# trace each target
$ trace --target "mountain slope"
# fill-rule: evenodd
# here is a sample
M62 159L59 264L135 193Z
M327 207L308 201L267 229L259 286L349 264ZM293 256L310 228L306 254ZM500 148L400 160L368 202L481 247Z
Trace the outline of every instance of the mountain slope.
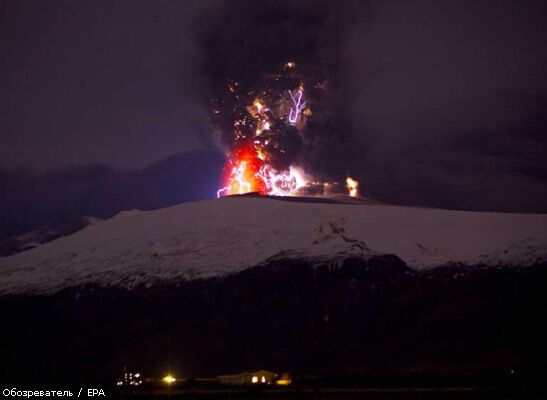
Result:
M91 224L99 222L101 218L85 217L72 217L62 218L54 222L24 233L6 238L0 240L0 257L14 255L34 248L59 238L76 232Z
M130 287L141 284L149 286L165 280L217 277L258 265L273 257L306 258L319 263L356 256L364 258L384 254L395 254L413 269L425 269L450 263L529 266L547 258L547 214L513 214L472 212L365 204L329 204L281 201L267 198L232 197L223 199L183 204L149 212L129 211L24 253L0 259L0 294L31 293L51 293L69 287L87 284Z
M142 372L145 377L161 377L168 366L175 376L200 377L260 369L291 372L295 375L414 375L476 375L496 376L503 380L518 376L542 376L547 366L547 324L547 263L527 268L490 268L455 266L413 271L395 256L373 256L367 260L348 258L333 268L329 265L316 266L299 259L278 259L225 277L184 281L171 280L137 290L92 285L72 288L46 295L0 297L0 314L6 323L0 331L0 375L6 382L113 382L124 366Z

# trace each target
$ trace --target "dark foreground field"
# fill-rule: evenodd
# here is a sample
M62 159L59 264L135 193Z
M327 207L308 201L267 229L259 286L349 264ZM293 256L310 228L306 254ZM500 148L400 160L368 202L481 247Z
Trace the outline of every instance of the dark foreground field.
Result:
M216 400L223 399L241 400L246 399L260 400L281 399L330 399L334 400L341 399L352 400L356 399L403 400L430 399L453 399L466 400L495 399L499 400L510 399L544 399L547 392L538 386L498 387L451 387L439 388L427 386L423 387L372 387L342 388L338 387L326 388L301 387L296 389L261 391L229 390L191 390L171 389L137 390L129 392L115 391L107 393L114 398L167 398Z
M270 264L250 269L222 279L197 280L128 290L115 288L81 287L46 296L3 297L0 301L1 328L0 335L0 382L93 382L111 385L125 366L148 377L161 377L168 369L181 378L212 377L222 374L265 369L279 372L288 371L296 378L336 376L343 379L384 376L383 384L371 377L364 386L389 387L410 375L411 381L396 387L415 386L431 388L432 382L442 382L441 387L455 385L459 388L516 383L519 388L542 379L547 369L547 269L544 264L523 269L447 266L425 272L413 272L396 256L382 256L368 260L348 259L341 265L314 268L303 261L278 259ZM340 383L323 381L319 383L335 389ZM395 396L392 390L386 398Z

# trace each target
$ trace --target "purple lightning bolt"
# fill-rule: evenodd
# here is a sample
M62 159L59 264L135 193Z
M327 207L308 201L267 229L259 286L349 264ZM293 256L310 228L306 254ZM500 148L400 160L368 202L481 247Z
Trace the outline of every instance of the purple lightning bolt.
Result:
M290 112L288 118L289 123L293 125L297 122L300 112L305 108L306 102L301 103L303 92L302 90L298 90L296 97L289 89L289 93L295 108L291 107Z

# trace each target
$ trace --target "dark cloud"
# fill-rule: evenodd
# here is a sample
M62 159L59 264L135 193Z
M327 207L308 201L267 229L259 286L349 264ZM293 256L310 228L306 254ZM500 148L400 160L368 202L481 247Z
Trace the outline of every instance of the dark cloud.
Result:
M386 1L375 3L373 18L362 23L358 21L348 29L344 49L346 90L353 99L352 107L354 131L361 144L358 164L369 194L391 202L459 208L516 211L547 211L547 136L547 80L543 71L547 70L547 56L542 38L547 34L543 17L547 9L544 2L472 1L448 2L424 1L416 2Z
M123 166L145 171L148 164L183 151L213 148L208 99L228 75L261 71L270 64L294 55L328 75L332 82L336 117L331 128L325 125L321 150L309 155L309 161L318 171L356 174L366 194L389 202L471 209L547 212L547 74L545 2L539 1L355 1L145 1L59 1L2 2L0 19L0 107L0 165L7 167L59 168L68 163L79 164L101 163L107 167L70 167L75 177L31 173L3 175L3 220L19 202L22 220L57 212L53 203L70 204L62 199L62 193L75 193L74 204L89 196L97 215L137 204L153 207L184 198L183 191L189 189L189 198L200 192L178 182L176 170L155 179L181 189L176 195L138 202L136 197L148 195L144 185L133 191L131 202L115 189L118 179L133 179L131 173L112 172ZM217 157L206 169L211 189L217 183ZM46 192L47 207L28 197L37 197ZM154 181L141 180L155 193ZM5 223L16 224L18 216Z
M195 20L209 1L134 1L128 2L55 0L49 1L2 2L0 10L0 49L2 56L0 63L0 166L30 166L40 169L57 168L64 163L103 163L123 168L139 168L179 151L202 149L208 146L202 139L208 135L208 109L195 98L204 86L199 67L200 50L194 41Z
M40 174L27 170L0 170L0 193L6 194L0 197L0 237L12 235L71 216L96 216L104 218L110 217L120 211L130 209L148 210L169 206L183 202L217 197L216 192L219 182L219 172L223 163L223 157L217 152L184 152L155 163L141 170L127 171L117 170L102 164L69 167Z

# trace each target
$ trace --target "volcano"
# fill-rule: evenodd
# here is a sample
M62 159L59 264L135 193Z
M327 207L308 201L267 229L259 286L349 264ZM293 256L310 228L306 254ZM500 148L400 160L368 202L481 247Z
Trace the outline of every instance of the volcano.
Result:
M151 375L159 373L168 361L173 369L186 376L206 376L254 369L289 370L297 374L383 374L434 371L505 373L510 370L525 374L541 371L547 358L542 321L547 317L547 231L547 215L455 211L377 204L350 197L295 197L229 196L220 199L183 204L153 211L127 211L22 253L0 259L0 313L8 323L0 332L2 374L13 381L112 380L125 364Z
M337 259L351 255L366 258L372 255L395 254L415 271L451 264L502 266L529 266L547 259L547 215L455 211L373 204L347 197L327 197L307 198L247 196L233 196L216 200L188 203L152 211L124 211L112 218L24 253L0 259L0 294L33 293L49 293L84 284L127 287L201 278L220 277L262 264L281 254L324 260Z

